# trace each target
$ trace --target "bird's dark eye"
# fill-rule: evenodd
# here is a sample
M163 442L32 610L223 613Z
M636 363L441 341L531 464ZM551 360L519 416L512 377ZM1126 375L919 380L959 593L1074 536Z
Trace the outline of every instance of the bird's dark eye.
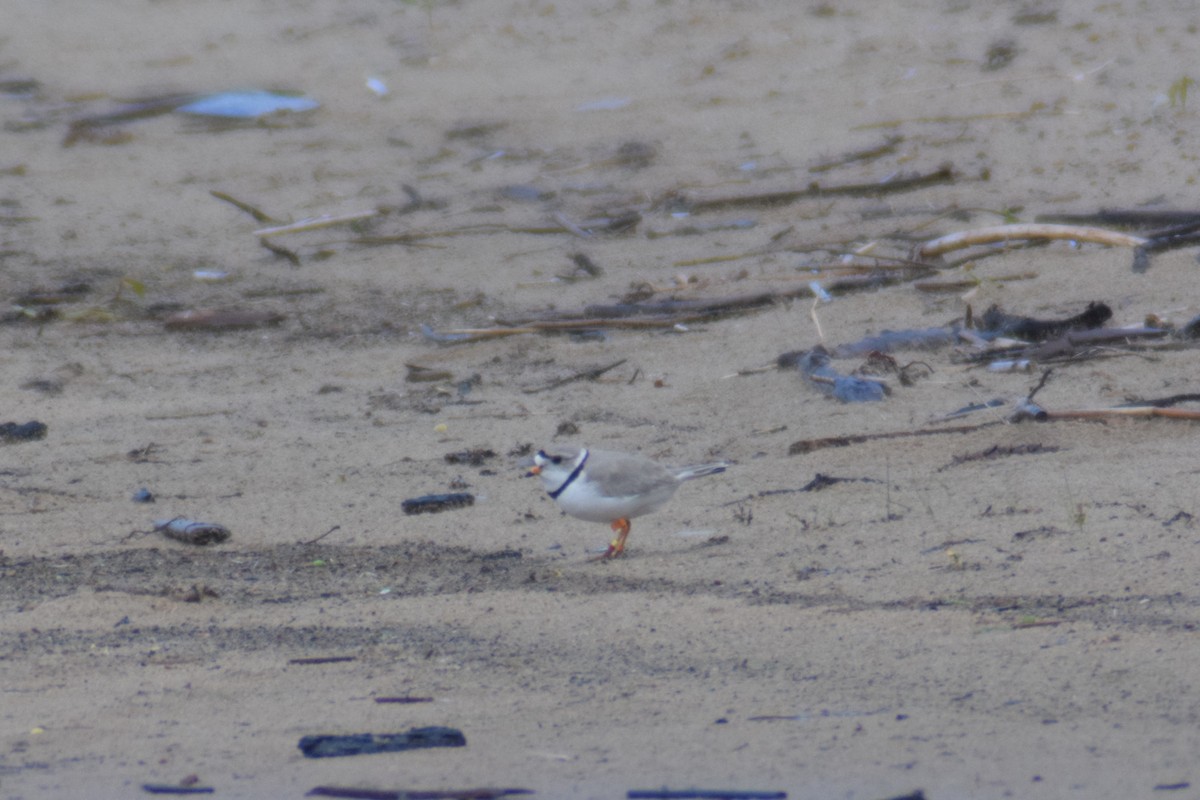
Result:
M550 459L552 463L557 464L555 465L561 464L563 460L561 456L552 456Z

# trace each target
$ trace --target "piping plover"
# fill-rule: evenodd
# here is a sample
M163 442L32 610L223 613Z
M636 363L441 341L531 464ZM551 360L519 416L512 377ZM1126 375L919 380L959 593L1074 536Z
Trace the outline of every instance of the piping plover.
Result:
M724 471L729 464L721 462L671 469L643 456L615 452L573 447L539 450L534 457L534 465L528 474L539 475L546 490L565 513L589 521L609 523L616 536L600 559L622 555L631 527L629 519L655 511L665 504L683 481Z

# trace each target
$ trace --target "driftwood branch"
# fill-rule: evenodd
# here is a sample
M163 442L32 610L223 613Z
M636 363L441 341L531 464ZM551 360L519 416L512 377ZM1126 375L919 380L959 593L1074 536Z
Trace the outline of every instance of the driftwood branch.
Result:
M1082 409L1045 412L1044 420L1100 420L1115 419L1125 417L1154 417L1195 421L1200 421L1200 410L1192 409L1150 406L1133 406L1102 409Z
M1092 213L1062 213L1042 214L1035 217L1035 222L1075 225L1128 227L1139 228L1168 226L1172 227L1193 225L1200 222L1200 211L1157 210L1139 209L1121 209L1105 209Z
M1006 418L991 420L977 424L938 428L818 438L796 441L789 446L788 455L801 455L831 447L845 447L873 441L959 433L968 433L1003 424L1032 421L1042 422L1057 421L1090 420L1103 421L1131 417L1160 418L1200 422L1200 409L1183 409L1151 405L1129 406L1101 409L1075 409L1056 411L1046 410L1024 397Z
M748 313L783 302L814 296L813 288L808 284L783 290L770 290L727 297L678 300L671 299L653 303L623 303L591 305L581 310L499 320L501 327L445 330L438 331L424 325L421 329L423 334L429 340L441 343L461 343L528 333L610 329L663 329L691 323L709 321L726 316ZM832 293L897 284L913 277L928 275L928 269L892 270L874 274L847 276L823 285L825 291Z
M1064 240L1085 241L1108 245L1136 248L1144 246L1150 241L1146 238L1095 227L1033 223L995 226L953 233L927 242L918 248L917 253L920 258L931 258L956 250L972 246L1025 239Z
M832 447L846 447L873 441L973 432L992 426L1003 424L1003 420L994 420L972 425L956 426L931 429L924 429L828 437L795 441L789 446L788 455L800 455Z

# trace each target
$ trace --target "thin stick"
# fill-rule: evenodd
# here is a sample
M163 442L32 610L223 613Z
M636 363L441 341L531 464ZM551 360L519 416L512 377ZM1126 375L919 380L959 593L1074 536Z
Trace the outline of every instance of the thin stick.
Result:
M594 380L609 371L626 362L628 359L622 359L609 365L580 372L565 378L557 380L543 386L529 389L522 390L527 394L532 394L560 387L566 384L581 380Z
M777 302L815 296L809 283L781 290L766 290L720 298L699 298L648 303L623 303L589 306L581 312L565 312L533 318L519 318L509 320L509 324L533 326L545 321L570 320L572 315L585 315L601 318L589 321L592 327L619 327L622 321L636 322L639 318L644 320L648 318L671 319L682 322L715 317L724 314L741 313L772 306ZM880 275L855 275L833 280L823 288L830 293L897 284L905 277L888 273ZM579 327L578 320L572 320L572 327Z
M860 161L871 160L892 152L905 138L900 135L890 135L883 142L872 147L857 151L853 151L836 158L818 164L809 168L809 171L814 173L827 171L834 168Z
M302 543L302 544L309 545L314 544L340 529L340 525L335 525L324 533L312 539Z
M695 258L679 260L672 263L672 266L679 268L684 267L701 266L710 264L725 263L751 257L759 256L763 254L759 248L745 253L718 255L707 257Z
M817 198L837 195L846 196L873 196L904 192L935 184L954 181L955 176L951 165L945 164L931 172L922 174L897 176L891 179L872 183L823 186L815 182L805 187L744 195L726 195L694 198L686 201L687 208L694 213L735 207L780 205L794 202L806 198Z
M365 235L342 241L349 243L368 246L378 246L396 244L412 244L422 239L478 235L503 234L554 235L575 231L563 224L537 226L515 226L485 223L443 230L414 231L408 233L389 235ZM587 237L593 236L590 232L579 226L572 226Z
M818 338L818 342L823 344L825 340L817 311L817 309L821 301L820 296L814 296L813 302L810 311L810 316L816 328Z
M743 368L733 373L721 376L722 380L737 377L741 377L755 375L778 370L779 368L778 363L772 363L768 365L759 367Z
M239 200L224 192L216 190L210 190L210 195L217 199L224 201L234 206L240 210L250 215L257 221L261 223L267 223L278 224L279 220L270 216L256 207Z
M592 237L592 234L578 226L568 218L561 212L555 212L553 218L569 232L580 238L587 239Z
M1015 224L989 227L950 234L924 243L917 251L919 258L931 258L955 250L977 245L1021 239L1063 239L1093 242L1112 246L1139 247L1150 241L1145 238L1099 228L1084 226L1045 224Z
M425 328L423 332L426 338L439 343L463 343L510 336L543 332L570 331L585 329L650 329L671 328L684 323L710 319L709 315L679 315L668 318L640 319L568 319L526 323L519 327L506 327L475 329L453 329L441 331Z
M814 295L810 285L779 291L765 291L722 298L684 300L655 303L632 303L588 307L580 311L562 313L530 319L520 318L498 321L507 327L445 330L440 332L423 325L422 330L427 339L443 343L459 343L538 332L569 331L584 329L654 329L669 328L692 322L710 321L725 315L742 314L773 306L777 302ZM905 278L893 274L850 276L832 281L826 291L842 291L896 284Z
M356 222L380 216L381 212L377 210L370 210L337 215L326 214L284 225L254 230L254 235L263 238L292 233L315 230L334 226Z
M1047 411L1046 419L1053 420L1104 419L1126 417L1156 417L1196 421L1200 421L1200 410L1176 408L1164 408L1152 406L1138 406L1103 409L1087 409L1056 411Z
M1038 108L1024 111L1010 112L994 112L965 115L951 115L929 116L895 119L857 125L852 127L851 131L891 128L899 127L905 124L935 124L958 123L1004 119L1024 119L1040 114L1057 113Z
M298 267L301 265L300 257L296 252L279 244L273 242L266 238L260 238L260 244L268 250L275 254L288 260L293 266Z
M968 433L1004 423L1000 419L972 425L957 426L934 429L925 429L830 437L797 441L791 444L788 451L788 455L799 455L830 447L844 447L871 441L959 433Z

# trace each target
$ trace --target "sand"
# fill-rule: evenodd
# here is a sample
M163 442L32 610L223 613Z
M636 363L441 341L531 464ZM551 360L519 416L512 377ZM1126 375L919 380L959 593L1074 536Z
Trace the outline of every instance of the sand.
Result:
M657 787L787 791L790 798L1132 797L1188 795L1199 782L1197 482L1195 423L1157 418L1007 424L1003 407L962 419L966 433L874 439L790 455L798 440L944 428L933 420L970 403L1024 398L1044 372L989 373L948 348L892 354L918 376L879 404L842 404L773 365L779 354L897 329L945 325L996 304L1013 313L1062 318L1104 301L1120 326L1154 315L1178 325L1198 314L1193 251L1163 252L1139 275L1127 249L1060 243L947 263L930 281L977 281L972 290L921 292L912 281L836 294L815 311L806 297L666 329L609 328L602 337L538 333L444 345L421 332L472 329L639 296L652 301L793 292L857 247L889 266L921 238L1050 213L1194 207L1196 106L1182 93L1200 14L1191 4L997 3L538 2L304 3L116 0L93 7L55 1L7 5L0 57L1 98L2 421L46 423L45 439L0 446L0 798L132 797L146 784L196 783L223 797L297 797L317 786L399 789L529 788L544 798L610 798ZM520 464L534 448L571 442L639 453L674 465L728 459L728 472L685 484L665 509L635 521L625 558L594 563L608 528L563 516ZM1046 409L1086 409L1200 390L1191 349L1099 353L1055 368L1036 398ZM136 97L240 88L298 89L323 104L312 114L221 131L169 114L97 127L64 147L71 121ZM435 724L463 731L467 747L307 760L296 746L303 735L402 731ZM679 214L694 199L883 182L952 164L953 179L898 193L827 195ZM275 237L298 264L259 246L259 221L209 192L221 191L282 221L368 212L367 222ZM169 330L171 316L204 308L280 318L240 330ZM181 516L227 527L229 541L199 549L155 534L154 521ZM472 493L473 506L405 516L402 500L452 490ZM611 232L595 221L633 213L637 224ZM479 464L447 462L446 455L491 450ZM802 492L818 473L847 480ZM580 252L601 270L594 277L575 268ZM441 373L415 383L409 364ZM560 381L621 362L596 378Z

